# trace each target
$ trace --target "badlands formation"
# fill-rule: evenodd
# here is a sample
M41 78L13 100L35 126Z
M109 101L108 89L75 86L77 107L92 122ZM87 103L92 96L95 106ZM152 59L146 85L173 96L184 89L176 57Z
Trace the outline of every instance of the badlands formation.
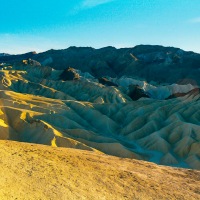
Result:
M198 77L199 72L198 63L199 55L192 52L185 52L179 49L153 46L140 46L132 49L123 49L119 50L109 47L98 50L85 48L81 49L73 47L66 50L57 51L53 50L39 54L34 52L22 55L0 55L0 78L0 139L5 141L1 141L0 162L6 167L1 170L0 199L26 199L25 195L26 191L30 191L29 199L59 199L66 199L66 195L71 199L124 199L200 199L200 173L194 170L200 170L200 113ZM38 191L43 186L49 183L49 187ZM180 169L171 167L178 167L191 169ZM154 163L167 166L159 166ZM89 58L94 62L89 62Z

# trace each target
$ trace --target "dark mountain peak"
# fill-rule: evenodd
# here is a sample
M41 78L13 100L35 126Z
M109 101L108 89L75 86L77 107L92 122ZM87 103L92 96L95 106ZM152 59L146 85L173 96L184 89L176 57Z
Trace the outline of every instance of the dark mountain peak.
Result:
M138 53L144 53L142 54L147 53L160 52L171 53L169 52L174 53L178 51L182 49L179 48L171 47L166 47L159 45L138 45L134 47L133 50Z
M103 47L98 50L115 50L117 49L113 46L105 46L107 47Z
M11 55L10 54L4 53L0 53L0 57L7 56Z
M94 48L90 47L81 47L71 46L68 48L63 50L64 51L81 51L79 52L84 51L91 51L96 50ZM62 50L61 50L61 51L62 51Z

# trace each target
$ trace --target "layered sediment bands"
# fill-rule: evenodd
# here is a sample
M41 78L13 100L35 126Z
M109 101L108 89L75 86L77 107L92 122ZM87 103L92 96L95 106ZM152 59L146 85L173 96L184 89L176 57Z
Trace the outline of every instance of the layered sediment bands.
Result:
M26 94L22 94L11 91L1 90L0 95L1 100L0 107L0 121L1 139L6 139L57 146L75 148L96 151L121 157L142 159L155 162L160 164L185 167L200 169L200 163L199 159L200 155L200 133L199 129L200 105L198 101L185 102L175 99L164 101L146 99L135 102L98 104L89 102L83 102L71 100L61 100L48 98Z
M160 93L165 94L172 94L178 91L183 93L176 98L165 100L158 100L151 98L141 98L134 102L127 94L127 87L119 83L119 87L102 85L99 81L87 73L79 75L80 80L60 81L60 74L64 71L59 71L53 70L49 67L40 66L37 62L29 60L29 64L22 64L22 66L11 66L0 71L0 139L16 140L17 141L42 144L60 147L67 147L88 150L126 158L134 158L154 162L159 164L200 169L200 105L198 100L199 96L198 89L194 89L192 85L181 86L177 85L163 86L157 88L140 81L145 92L154 91L154 96L160 97Z

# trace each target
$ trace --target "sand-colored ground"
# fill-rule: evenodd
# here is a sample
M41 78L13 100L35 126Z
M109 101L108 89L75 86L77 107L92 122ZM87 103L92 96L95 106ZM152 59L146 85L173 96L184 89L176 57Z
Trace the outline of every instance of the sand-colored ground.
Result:
M58 200L89 199L93 200L98 199L102 200L105 199L111 200L124 199L179 199L193 200L200 199L200 171L189 170L159 166L155 164L143 161L120 158L99 154L95 152L64 148L59 148L41 145L24 143L9 141L0 141L0 200L10 200L15 199L22 200L51 200Z

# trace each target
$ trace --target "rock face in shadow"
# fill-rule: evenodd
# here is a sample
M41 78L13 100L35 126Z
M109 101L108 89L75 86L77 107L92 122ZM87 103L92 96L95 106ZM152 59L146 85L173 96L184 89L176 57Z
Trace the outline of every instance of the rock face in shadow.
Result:
M129 90L128 94L132 100L136 101L137 100L143 97L148 98L150 97L146 94L145 93L143 89L138 85L131 85L129 86Z
M0 56L0 63L9 62L11 63L25 59L31 58L38 61L43 64L51 67L55 69L60 69L64 70L66 66L70 66L73 68L79 69L84 72L88 72L96 78L105 76L116 77L126 76L140 78L144 79L148 82L153 81L160 83L177 83L186 79L191 80L190 83L194 82L200 84L200 78L199 80L200 72L199 68L200 60L200 54L184 51L178 48L158 46L148 45L140 45L133 48L127 48L117 49L113 47L108 47L97 49L86 47L72 47L62 50L51 50L37 54L33 52L21 55Z
M98 78L99 83L100 83L107 86L114 86L118 87L118 85L116 84L104 77L100 77L102 78Z
M60 79L66 81L77 80L81 79L80 78L79 74L75 71L76 70L70 67L69 67L63 71L60 76Z

